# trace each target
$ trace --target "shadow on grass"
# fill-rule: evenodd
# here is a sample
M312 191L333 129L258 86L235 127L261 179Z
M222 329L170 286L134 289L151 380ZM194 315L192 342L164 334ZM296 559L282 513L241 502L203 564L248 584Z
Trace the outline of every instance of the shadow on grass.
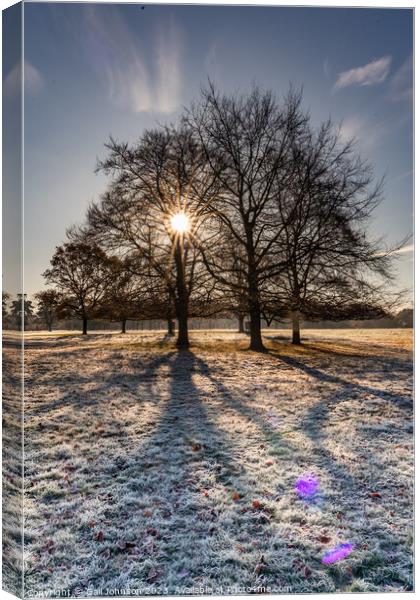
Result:
M291 356L272 354L271 355L290 366L312 377L316 380L340 386L348 393L365 394L370 394L378 397L390 402L403 409L412 410L413 403L412 399L401 395L388 392L384 390L369 386L355 383L345 378L330 374L324 371L309 365L303 361ZM408 362L404 361L405 370L409 371L411 369L406 367Z
M64 391L59 399L35 404L31 415L50 415L56 409L67 408L83 422L83 412L88 409L100 410L112 392L133 394L137 405L148 402L160 409L156 421L127 454L121 455L117 446L106 467L100 460L91 464L95 482L100 483L101 493L95 492L87 476L88 494L75 495L73 514L65 526L72 529L78 520L75 554L68 557L80 566L87 561L79 557L79 550L88 546L93 566L90 583L94 586L102 580L118 579L121 569L122 552L119 545L130 531L130 541L139 547L139 554L130 576L143 585L168 578L172 585L185 583L181 571L188 571L197 578L205 572L213 585L220 585L220 571L229 566L228 549L237 544L244 544L249 537L249 526L260 527L268 538L278 524L268 515L241 513L242 503L234 504L228 494L234 490L244 497L254 484L241 459L234 456L235 436L215 425L216 411L227 408L253 423L260 431L266 444L277 454L285 449L294 450L281 434L268 424L265 412L230 389L213 370L211 364L194 350L180 352L169 350L154 358L131 355L124 366L126 372L121 372L119 364L105 363L104 370L88 375L69 372L72 388L91 387L83 394ZM332 479L337 481L343 495L342 505L336 504L342 512L348 509L348 495L354 503L354 518L364 513L366 490L326 445L326 435L323 429L331 408L350 393L373 395L408 411L412 405L406 398L365 385L361 385L311 366L305 359L271 353L265 359L273 361L273 368L295 369L314 379L337 386L337 392L331 401L321 401L308 408L301 420L301 429L322 455L322 467ZM110 522L105 539L99 542L86 526L80 526L80 518L89 503L94 503L98 522ZM248 574L246 584L253 584L264 579L250 566L260 560L256 549L244 557L238 556L229 567ZM389 541L391 532L386 521L366 525L365 537L374 536L378 543ZM197 385L197 376L207 380L217 392L218 403L211 407L206 392ZM59 390L68 385L60 375L46 372L43 383ZM215 484L226 489L226 504L212 497L211 489ZM330 572L339 587L350 580L341 578L332 566ZM165 394L155 388L155 383L167 381ZM292 569L293 549L288 549L288 568ZM266 562L275 564L276 557L266 552ZM81 584L74 572L70 588ZM118 424L119 418L116 414L106 425ZM273 582L278 574L274 571L266 576ZM64 359L70 361L73 353L69 351ZM57 532L53 529L45 534L52 537ZM125 530L118 528L122 517ZM195 572L198 555L200 572ZM307 557L308 562L316 562L317 558ZM272 482L281 487L285 481ZM161 347L166 348L166 341L162 339ZM230 540L223 539L228 531ZM120 435L129 437L122 429ZM48 571L42 574L48 579Z

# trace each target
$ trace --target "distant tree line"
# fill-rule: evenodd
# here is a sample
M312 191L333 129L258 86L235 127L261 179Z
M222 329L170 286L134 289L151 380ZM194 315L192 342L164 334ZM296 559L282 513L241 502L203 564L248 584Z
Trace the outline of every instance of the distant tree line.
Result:
M34 300L25 300L25 330L45 330L52 331L61 329L80 330L80 320L68 315L63 315L55 299L52 303L47 299L41 300L40 295L46 292L56 294L55 290L44 290L33 296ZM414 312L412 308L403 308L378 319L360 320L332 321L327 320L319 321L310 321L302 320L302 325L305 329L370 328L413 328ZM116 327L120 329L121 333L125 333L129 322L132 330L143 331L159 329L172 327L165 318L136 318L134 312L132 318L125 321L98 316L91 321L92 325L95 329L115 331ZM200 318L191 318L192 327L199 329L217 329L224 328L246 333L245 323L240 324L237 315L230 314ZM22 295L18 295L18 304L11 300L11 295L3 291L3 330L21 330L22 324L21 314L22 302ZM278 322L273 322L269 324L263 319L263 326L283 329L288 327L288 318ZM173 330L168 335L173 336L175 332L175 323L171 322Z
M254 88L249 95L223 95L210 82L197 103L191 106L175 125L146 130L134 145L109 139L106 156L96 168L109 177L109 183L101 198L89 206L84 224L68 229L66 242L57 247L44 276L51 288L36 295L38 315L50 330L55 318L78 318L86 335L89 320L98 319L120 322L124 332L127 320L166 319L169 335L174 335L176 322L178 348L189 347L188 324L192 317L237 317L240 331L248 328L251 350L264 351L260 324L291 321L293 343L299 344L301 321L334 321L387 318L396 300L390 294L393 249L387 249L368 235L370 218L381 200L382 182L374 180L372 167L357 155L352 141L343 141L339 130L329 120L316 129L302 106L302 94L291 90L280 104L271 93Z

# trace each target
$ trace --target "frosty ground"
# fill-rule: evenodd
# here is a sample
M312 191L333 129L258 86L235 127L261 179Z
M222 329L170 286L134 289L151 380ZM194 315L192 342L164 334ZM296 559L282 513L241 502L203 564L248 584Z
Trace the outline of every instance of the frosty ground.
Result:
M202 589L216 593L255 591L326 592L331 591L391 591L412 589L412 391L411 330L334 330L305 331L303 347L290 346L286 331L265 331L268 354L246 353L247 336L226 331L195 331L191 351L177 352L163 332L79 335L64 333L28 335L26 356L25 477L26 595L70 590L71 595L85 595L100 590L136 590L142 593L190 593ZM300 500L294 488L297 479L308 472L319 479L320 493L311 501ZM324 552L345 541L356 546L349 558L331 565L321 564Z

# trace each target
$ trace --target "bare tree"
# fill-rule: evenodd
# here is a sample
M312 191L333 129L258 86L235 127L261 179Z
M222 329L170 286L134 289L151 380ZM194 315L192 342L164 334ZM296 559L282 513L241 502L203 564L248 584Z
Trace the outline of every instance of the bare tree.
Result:
M57 290L49 289L36 293L34 297L37 303L37 314L43 321L50 332L52 331L53 324L57 317L57 312L62 299L61 294Z
M95 317L106 290L110 282L110 271L107 257L103 250L96 244L90 244L84 241L70 241L56 248L55 252L51 260L51 267L43 273L48 283L55 285L63 297L59 307L60 316L72 316L82 320L82 333L86 336L88 319Z
M192 297L195 293L202 296L210 279L202 264L198 243L201 228L207 209L207 202L214 192L214 175L208 171L204 154L189 128L183 123L179 128L146 131L138 143L132 147L111 140L107 147L110 155L97 167L113 177L109 191L103 197L101 203L90 208L88 218L90 228L106 247L121 252L135 253L144 267L142 276L156 281L158 288L165 287L167 293L172 300L178 324L177 347L185 348L189 347L188 324Z
M264 93L255 88L248 96L221 96L211 83L208 88L202 91L202 101L191 109L189 118L202 144L209 166L220 186L219 193L209 200L209 208L213 216L213 233L216 238L219 233L222 239L231 238L239 249L240 265L235 261L226 261L217 253L208 252L205 256L206 266L217 280L228 287L233 284L246 303L250 319L250 350L264 351L261 333L261 318L264 302L264 290L270 280L282 272L283 266L276 242L282 237L283 231L276 208L276 195L285 182L291 158L290 153L291 141L298 138L306 119L300 108L301 95L290 92L281 109L277 105L274 97L270 92Z
M376 318L386 314L385 289L391 278L391 253L384 251L380 241L371 240L367 231L369 218L381 199L381 182L374 183L372 167L360 159L354 151L353 142L342 143L338 132L329 120L315 133L307 122L305 135L292 142L292 154L286 184L278 189L278 209L283 235L277 241L285 268L280 275L271 282L273 301L270 314L282 317L287 311L292 320L293 343L300 344L300 331L299 322L301 318L319 320L325 318L331 320Z

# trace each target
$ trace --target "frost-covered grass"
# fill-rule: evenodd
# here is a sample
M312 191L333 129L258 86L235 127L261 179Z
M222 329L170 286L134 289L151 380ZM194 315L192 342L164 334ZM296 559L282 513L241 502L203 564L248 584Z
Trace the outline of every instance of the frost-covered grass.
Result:
M391 591L412 589L412 395L411 330L340 330L306 331L302 348L292 347L285 338L287 331L266 331L270 353L263 355L244 351L248 337L230 332L195 331L191 352L177 352L162 333L103 334L87 336L34 334L28 337L26 357L26 587L28 596L32 591L69 589L73 595L83 595L90 589L129 589L175 594L202 590L227 593L260 586L276 591L305 592L352 591ZM320 492L311 502L300 500L293 488L298 477L311 472L319 480ZM345 541L356 545L347 559L327 566L321 563L324 552Z

